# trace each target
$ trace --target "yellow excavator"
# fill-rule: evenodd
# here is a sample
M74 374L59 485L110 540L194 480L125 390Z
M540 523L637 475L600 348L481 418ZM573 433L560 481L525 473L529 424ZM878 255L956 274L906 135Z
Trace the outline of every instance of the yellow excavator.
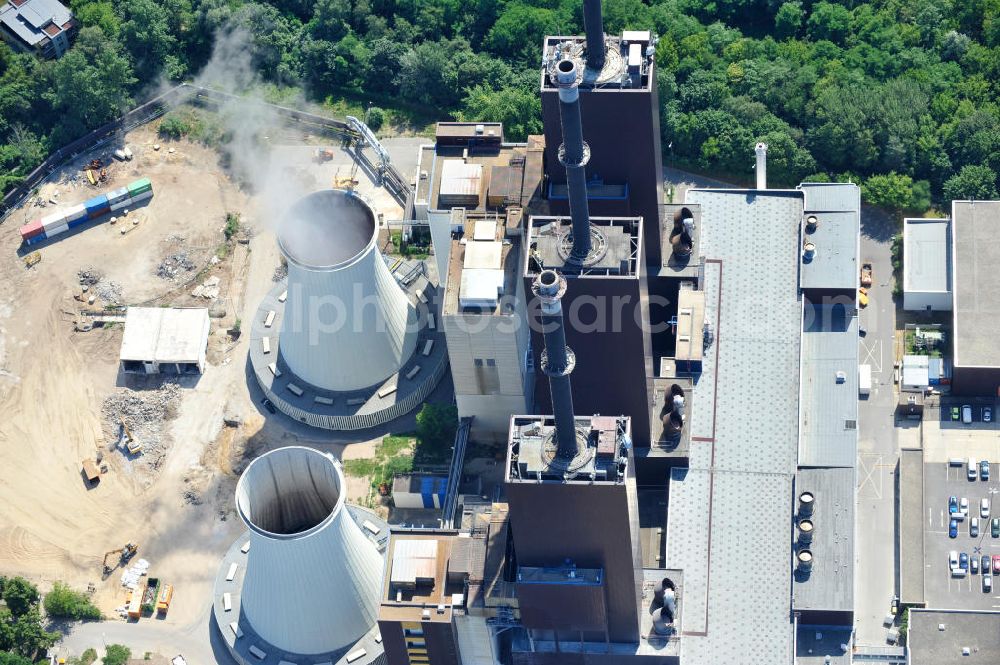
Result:
M114 569L127 563L138 551L138 545L129 541L121 548L109 551L105 553L103 561L103 573L105 577L109 576ZM116 554L120 556L113 566L109 564L109 558Z

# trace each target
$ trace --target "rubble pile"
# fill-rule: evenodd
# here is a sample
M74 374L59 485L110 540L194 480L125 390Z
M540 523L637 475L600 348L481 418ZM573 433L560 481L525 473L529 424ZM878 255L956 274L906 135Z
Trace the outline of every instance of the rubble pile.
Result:
M182 395L180 385L173 383L166 383L154 390L138 390L124 389L114 392L106 398L102 406L102 414L115 446L125 457L152 469L158 468L170 445L169 429L165 424L175 416L177 403ZM135 442L141 445L141 453L133 459L125 444L125 434L121 426L123 420Z
M159 265L156 272L157 276L164 279L175 280L178 275L184 272L189 272L195 269L196 265L188 256L187 252L180 252L166 257Z
M113 281L102 278L91 288L91 293L95 294L103 301L109 304L118 305L123 303L123 291L121 286L117 283Z
M275 282L279 282L283 280L287 277L288 273L288 269L286 264L282 263L275 270L271 279Z
M211 276L193 290L191 294L193 297L213 300L219 297L220 291L220 278L217 276Z
M91 267L79 270L77 274L79 282L82 286L90 287L99 283L103 278L103 274L95 268Z

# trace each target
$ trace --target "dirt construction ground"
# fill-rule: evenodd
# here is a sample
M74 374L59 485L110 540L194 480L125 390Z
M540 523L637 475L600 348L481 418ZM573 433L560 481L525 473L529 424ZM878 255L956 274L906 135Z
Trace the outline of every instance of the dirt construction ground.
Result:
M96 585L95 600L110 618L125 599L118 569L102 581L102 554L132 540L139 544L139 556L151 562L150 573L175 586L174 602L165 621L183 627L203 616L211 601L211 584L221 554L242 529L231 504L237 474L251 454L289 443L304 443L340 454L343 443L262 411L247 383L246 339L233 341L227 332L238 316L247 321L270 286L279 258L272 230L261 219L257 201L234 185L219 166L216 151L185 141L165 143L155 152L155 124L132 131L126 139L136 158L110 167L108 182L92 188L79 168L92 157L109 155L110 147L80 156L40 189L40 199L54 198L63 208L145 176L153 180L154 198L114 225L104 220L40 246L41 263L26 269L17 227L54 209L28 205L12 213L0 229L0 450L0 575L23 574L46 588L59 579L80 590ZM197 381L185 377L173 418L164 423L164 436L172 442L156 468L142 468L115 449L115 435L100 411L106 396L128 387L148 391L158 383L138 383L117 372L121 324L78 333L73 328L81 309L98 309L107 303L99 298L92 306L73 298L81 293L78 272L85 268L101 275L103 281L88 292L119 293L122 304L199 305L215 309L209 341L209 368ZM249 244L231 243L222 260L212 261L223 241L226 212L239 211L249 232ZM100 452L107 469L96 486L88 487L81 473L81 461ZM195 266L179 270L171 280L156 275L161 260L182 251ZM219 299L212 301L192 297L191 292L202 280L219 277ZM398 218L400 211L372 189L378 207L389 218ZM316 166L318 182L333 176L334 165ZM234 428L223 425L223 415L236 414L243 423ZM294 146L291 154L307 164L307 148ZM141 220L126 234L120 233L135 217ZM372 186L360 172L361 192Z

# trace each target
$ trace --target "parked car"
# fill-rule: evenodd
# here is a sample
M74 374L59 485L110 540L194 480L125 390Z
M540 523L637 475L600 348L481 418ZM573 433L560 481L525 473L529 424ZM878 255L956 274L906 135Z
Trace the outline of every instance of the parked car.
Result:
M980 476L981 480L986 481L990 480L990 463L986 460L980 461Z
M960 501L960 505L959 512L963 517L968 515L969 507L968 499L966 497L962 497Z
M979 518L971 518L969 526L969 532L970 536L974 538L979 536Z
M951 519L949 526L949 538L957 538L958 532L958 521L955 519Z
M980 516L985 519L989 518L990 512L990 500L987 498L982 498L980 505Z
M977 463L975 459L970 457L968 460L967 472L967 476L970 481L974 481L978 479L978 474Z
M988 574L991 569L991 561L989 555L981 555L981 567L984 574Z
M276 409L271 400L265 398L261 400L261 404L267 409L269 413L274 414L276 413Z
M962 423L968 424L973 421L972 414L972 409L971 405L962 405Z
M982 415L983 422L987 422L987 423L992 421L992 408L988 406L983 408Z
M1000 574L1000 555L992 555L992 568L993 574Z
M950 412L952 421L958 421L960 418L960 410L958 406L953 406Z
M970 561L970 574L978 574L979 570L979 562L980 564L979 557L973 556Z
M949 509L949 514L953 514L958 512L958 500L956 496L950 496L948 501Z
M1000 538L1000 517L994 517L991 521L991 536L994 538Z
M964 570L968 570L969 562L969 558L967 552L961 552L959 556L959 567Z
M992 592L992 576L988 574L984 574L982 578L982 586L983 592L988 593Z
M949 567L953 569L958 568L958 564L959 560L957 551L953 550L949 552Z

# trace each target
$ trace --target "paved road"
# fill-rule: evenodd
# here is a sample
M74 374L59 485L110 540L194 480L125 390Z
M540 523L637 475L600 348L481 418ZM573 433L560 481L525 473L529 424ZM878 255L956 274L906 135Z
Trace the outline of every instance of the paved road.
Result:
M861 260L873 262L875 282L870 290L870 305L860 312L860 324L868 333L860 341L860 363L872 365L873 389L869 398L859 402L859 433L855 604L856 643L864 645L886 645L886 629L881 625L897 587L895 501L895 475L898 452L896 429L894 425L893 336L895 325L895 306L892 300L890 242L892 222L879 213L863 208L862 220Z
M190 665L207 665L211 663L222 665L236 665L221 637L212 624L210 607L206 606L205 610L196 622L188 626L181 627L153 618L142 619L138 623L115 621L78 624L71 626L57 646L61 655L77 656L88 648L97 649L99 656L103 655L105 647L110 644L124 644L130 648L135 658L141 658L146 651L170 657L181 653Z

